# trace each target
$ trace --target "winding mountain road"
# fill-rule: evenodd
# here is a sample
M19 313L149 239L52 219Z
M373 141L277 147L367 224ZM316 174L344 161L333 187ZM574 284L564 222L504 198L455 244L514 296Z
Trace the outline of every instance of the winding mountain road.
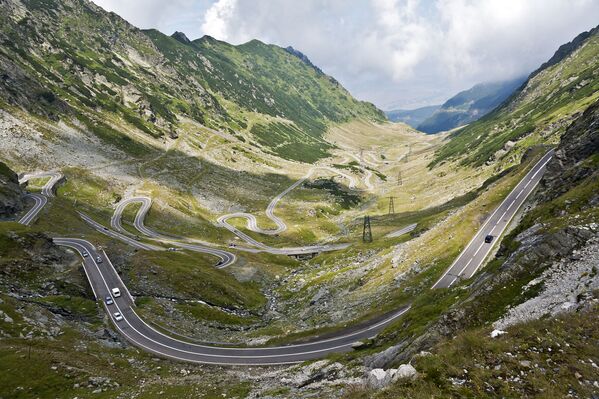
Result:
M42 188L41 194L37 193L27 193L25 196L26 199L34 199L34 205L22 218L18 220L18 223L25 225L30 225L47 203L49 198L54 196L54 187L64 176L58 172L40 172L38 173L25 174L19 179L19 183L22 184L33 178L51 177Z
M133 345L151 353L176 360L200 363L232 365L270 365L296 363L322 357L330 353L351 351L354 342L373 337L384 328L407 312L411 306L404 307L361 326L351 327L329 338L303 343L271 347L222 347L189 342L174 338L159 331L149 325L136 313L134 299L120 277L106 253L97 249L88 241L76 238L53 238L56 244L68 247L82 255L84 269L96 299L101 300L115 327ZM449 287L459 278L469 278L479 269L492 247L483 240L486 236L495 234L500 237L510 221L539 182L554 152L550 151L531 169L486 221L472 240L452 265L435 284L432 288ZM166 237L144 226L143 221L151 205L151 201L147 196L127 199L119 204L111 221L112 228L123 231L121 223L122 212L127 205L136 201L141 202L142 206L135 218L135 227L144 234L157 239ZM114 304L106 305L104 298L111 296L112 288L118 288L123 295L113 298ZM272 202L271 215L279 199L302 182L297 182L279 196L278 200ZM131 245L148 245L133 240L117 231L115 237L132 240ZM119 312L123 318L118 322L114 317L114 312ZM108 229L96 223L96 227L106 233ZM81 214L91 225L95 222L85 215ZM98 259L105 261L98 263Z
M111 230L92 220L84 219L97 230L127 243L137 246L141 243L128 237L121 233L126 233L122 226L122 214L127 205L135 203L141 203L142 205L136 214L134 221L134 227L144 235L153 240L169 245L186 249L197 252L207 253L218 257L220 260L216 267L223 268L233 264L237 259L236 255L228 251L207 246L205 243L193 243L192 239L169 236L153 231L145 226L144 220L151 206L151 198L142 196L128 198L122 201L116 206L115 211L111 219L111 226L115 231ZM247 241L253 243L256 249L237 246L234 248L240 251L256 253L261 252L265 252L282 255L300 255L318 252L332 251L346 248L351 244L317 245L287 248L274 248L261 243L253 239L233 226L227 224L231 228L236 230L240 236L245 236Z
M487 219L469 243L452 264L431 288L450 288L457 280L471 278L483 264L489 253L516 213L541 180L547 164L555 152L551 150L544 155L515 187ZM492 242L486 242L487 236L492 236Z
M183 238L168 236L157 232L145 226L144 222L145 218L151 207L151 198L143 196L138 196L125 199L118 203L111 219L111 227L119 233L126 233L126 231L122 226L122 213L128 204L141 203L141 206L136 214L134 221L134 227L144 235L149 238L163 243L201 253L205 253L216 256L220 259L215 267L222 268L227 267L235 262L237 258L235 254L216 248L212 248L204 245L182 242Z
M34 205L22 218L18 220L18 223L25 225L30 225L31 223L36 217L41 210L46 204L48 200L46 196L36 193L29 193L25 195L25 199L34 199Z
M75 238L55 238L54 243L68 247L82 255L84 269L96 298L102 301L117 330L132 344L151 353L176 360L200 363L230 365L267 365L290 364L323 357L331 353L344 352L352 350L352 344L358 341L374 337L378 332L408 311L410 307L405 307L365 325L352 327L340 332L334 337L303 343L272 347L222 347L188 342L171 337L150 326L136 313L134 300L105 253L99 251L88 241ZM119 288L122 295L113 299L113 305L106 305L103 299L111 294L111 288ZM120 312L124 319L116 322L113 312ZM105 261L100 264L95 260L99 257ZM89 253L88 257L83 257L83 253Z
M34 178L40 178L51 177L42 188L42 194L49 198L54 196L54 190L55 186L58 182L64 178L63 174L59 172L37 172L35 173L25 174L19 179L19 183L22 184Z
M282 198L294 189L301 185L313 175L316 171L321 170L327 171L343 177L348 180L350 189L355 191L357 183L354 177L327 166L315 166L309 170L309 172L271 200L266 209L265 214L277 227L273 229L264 229L259 227L256 217L252 214L243 212L237 212L221 216L217 219L217 223L231 232L249 244L268 252L272 253L297 254L335 250L347 247L345 244L330 246L325 245L321 246L279 249L268 246L250 237L228 222L229 219L238 218L242 218L246 219L246 226L248 230L267 235L275 235L283 232L287 230L287 226L284 221L274 214L275 208Z

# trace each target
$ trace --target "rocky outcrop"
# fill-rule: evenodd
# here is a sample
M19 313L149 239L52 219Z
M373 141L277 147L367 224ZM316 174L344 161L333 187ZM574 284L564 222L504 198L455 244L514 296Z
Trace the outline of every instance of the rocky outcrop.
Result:
M552 66L557 64L564 59L570 55L584 44L587 39L598 32L599 32L599 25L591 30L583 32L576 36L572 41L565 44L561 45L551 58L546 62L542 64L539 68L530 74L529 79L535 76L542 71Z
M587 227L592 231L598 233L596 237L590 240L587 245L580 250L576 250L568 257L560 260L550 267L539 277L528 283L524 288L524 292L541 291L538 295L508 310L505 316L494 324L495 329L503 329L515 324L541 318L546 315L554 315L574 310L578 311L589 308L597 300L592 292L599 289L599 275L596 270L599 265L599 225L595 223Z
M566 192L574 185L598 171L596 161L583 162L599 154L599 102L595 102L567 129L563 136L560 144L556 151L554 156L547 166L547 171L541 183L538 197L543 201L548 201ZM595 204L599 201L599 193L597 193L598 199Z
M23 200L24 193L19 184L17 174L6 165L0 161L0 220L11 219L14 215L22 210L24 205Z
M298 50L297 50L291 46L285 47L285 51L297 57L298 58L303 62L314 69L315 70L320 74L322 75L324 74L320 68L313 64L309 58L304 54Z
M385 370L381 368L372 369L368 373L366 379L366 384L370 387L376 389L381 389L394 382L401 379L408 379L416 377L417 373L416 369L411 364L403 364L398 368Z
M185 34L185 33L177 31L172 34L172 36L173 38L178 41L182 43L187 45L191 44L191 42Z

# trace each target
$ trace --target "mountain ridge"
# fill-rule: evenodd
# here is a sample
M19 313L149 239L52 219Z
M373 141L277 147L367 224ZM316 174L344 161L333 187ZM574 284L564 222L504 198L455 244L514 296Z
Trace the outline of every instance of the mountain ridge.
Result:
M181 32L168 36L154 29L140 30L115 14L106 12L91 2L83 0L69 0L65 2L25 0L21 2L10 0L1 4L4 10L1 20L4 28L0 34L3 49L0 62L9 73L0 86L2 97L7 103L25 107L55 119L63 115L74 115L91 131L99 131L94 121L105 119L101 113L123 118L128 129L103 126L114 137L122 136L124 130L135 129L154 139L176 135L182 117L191 119L210 128L228 131L253 142L256 147L284 158L311 162L327 155L332 146L322 138L329 125L361 118L382 122L385 116L372 104L358 101L334 79L324 74L317 74L315 69L281 47L252 41L235 47L207 36L191 41Z

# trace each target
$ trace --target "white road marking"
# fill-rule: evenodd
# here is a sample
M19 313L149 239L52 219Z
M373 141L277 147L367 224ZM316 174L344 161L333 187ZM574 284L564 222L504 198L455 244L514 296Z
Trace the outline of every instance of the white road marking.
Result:
M470 247L477 238L481 238L484 234L485 229L487 225L493 218L497 212L504 206L514 193L518 192L523 193L530 183L530 181L540 173L553 156L553 150L551 150L540 159L530 170L524 177L512 190L504 199L501 203L485 221L481 227L454 261L451 265L435 283L432 288L437 288L444 279L462 259L468 251ZM494 231L496 226L499 224L506 214L507 209L497 222L491 231ZM486 256L483 259L476 267L472 275L479 269ZM498 235L498 238L500 236L507 225L507 223ZM528 180L522 189L520 186L527 180ZM493 246L489 244L489 249L488 253ZM449 284L450 287L457 278ZM460 275L465 269L463 267ZM532 177L528 177L532 172ZM529 192L532 192L532 188Z

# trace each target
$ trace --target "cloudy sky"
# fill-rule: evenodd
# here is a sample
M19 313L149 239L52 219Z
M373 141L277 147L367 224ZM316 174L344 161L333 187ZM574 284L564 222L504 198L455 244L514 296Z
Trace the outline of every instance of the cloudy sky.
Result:
M238 44L255 38L283 46L291 45L303 52L327 73L335 77L358 98L371 101L383 109L408 108L441 103L457 92L480 82L503 80L528 74L551 56L558 46L599 23L599 0L287 0L111 0L92 0L97 4L120 15L138 27L145 28L154 27L169 35L176 30L183 31L192 39L208 34L218 39Z

